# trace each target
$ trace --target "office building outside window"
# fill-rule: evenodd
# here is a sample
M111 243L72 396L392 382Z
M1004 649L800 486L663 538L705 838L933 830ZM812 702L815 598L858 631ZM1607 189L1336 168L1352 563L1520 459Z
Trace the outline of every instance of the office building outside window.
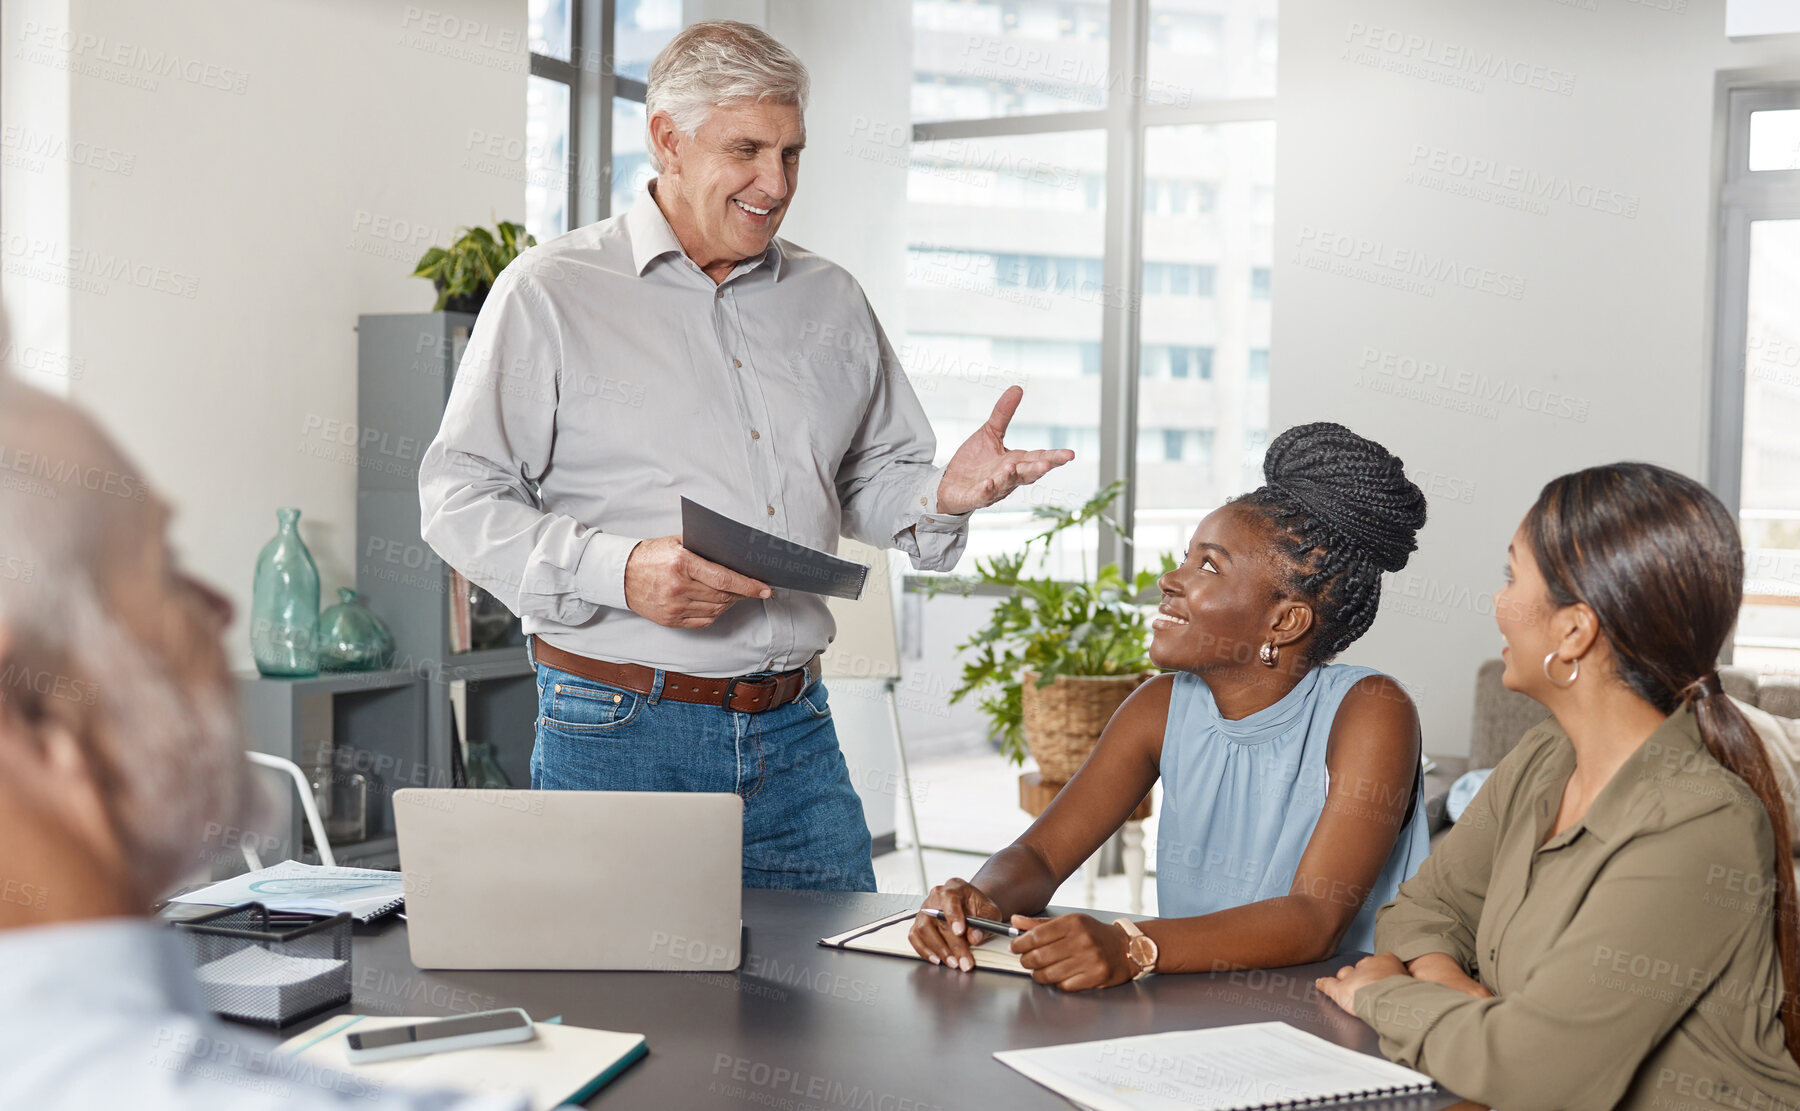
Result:
M528 78L524 217L527 229L541 241L630 208L638 191L651 176L645 133L645 84L652 59L683 25L680 0L527 0L531 74ZM599 35L586 34L588 27L600 27ZM603 20L610 7L613 21Z
M968 548L975 557L1013 549L1043 526L1030 512L1044 503L1079 504L1111 478L1127 479L1130 502L1117 507L1128 530L1122 539L1095 528L1058 549L1051 573L1077 574L1099 557L1155 568L1164 552L1180 554L1200 516L1260 480L1260 450L1268 441L1268 365L1274 130L1275 0L916 0L914 7L914 140L908 189L907 335L896 344L938 434L941 463L984 420L1004 386L1017 382L1027 392L1009 439L1020 446L1073 446L1077 461L976 516ZM1106 411L1136 414L1135 448L1105 422ZM1131 232L1107 256L1108 231L1129 216Z

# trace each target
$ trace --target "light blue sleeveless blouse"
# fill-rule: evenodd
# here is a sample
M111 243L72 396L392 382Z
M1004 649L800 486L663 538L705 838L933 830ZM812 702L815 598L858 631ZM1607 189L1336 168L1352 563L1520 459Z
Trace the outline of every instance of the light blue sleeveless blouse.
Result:
M1280 701L1238 721L1223 719L1205 682L1189 672L1175 675L1160 764L1164 793L1156 849L1158 913L1163 917L1195 916L1289 894L1297 868L1320 816L1328 791L1327 751L1332 725L1344 695L1362 678L1381 673L1366 667L1330 665L1313 669ZM1415 772L1411 813L1387 862L1341 943L1346 948L1369 950L1373 944L1375 911L1394 897L1399 884L1411 876L1430 850L1422 787Z

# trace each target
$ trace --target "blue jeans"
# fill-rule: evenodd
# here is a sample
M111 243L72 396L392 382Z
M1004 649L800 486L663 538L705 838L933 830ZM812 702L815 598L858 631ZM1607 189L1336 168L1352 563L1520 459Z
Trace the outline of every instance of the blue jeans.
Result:
M530 776L533 790L579 790L733 792L744 800L742 878L745 887L826 890L875 891L870 834L836 737L824 683L816 681L791 703L757 714L731 712L718 707L659 698L666 673L657 671L650 696L607 685L536 663L539 709Z

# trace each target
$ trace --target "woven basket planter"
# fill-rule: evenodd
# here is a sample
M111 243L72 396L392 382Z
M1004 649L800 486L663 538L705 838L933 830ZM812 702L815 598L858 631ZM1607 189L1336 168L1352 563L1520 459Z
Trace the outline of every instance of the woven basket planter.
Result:
M1045 780L1063 784L1072 779L1095 746L1104 728L1123 701L1140 685L1151 677L1150 673L1121 676L1072 677L1059 675L1050 686L1038 688L1039 673L1028 671L1023 674L1022 691L1023 730L1029 750Z

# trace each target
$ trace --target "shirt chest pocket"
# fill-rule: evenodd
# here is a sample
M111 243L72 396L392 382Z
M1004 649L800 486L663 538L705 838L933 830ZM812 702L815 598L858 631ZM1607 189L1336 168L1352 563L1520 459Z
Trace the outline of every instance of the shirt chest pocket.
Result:
M832 470L850 448L867 411L871 395L869 363L849 352L804 349L789 352L779 368L781 393L786 395L782 404L773 405L776 422L795 421L819 464Z

